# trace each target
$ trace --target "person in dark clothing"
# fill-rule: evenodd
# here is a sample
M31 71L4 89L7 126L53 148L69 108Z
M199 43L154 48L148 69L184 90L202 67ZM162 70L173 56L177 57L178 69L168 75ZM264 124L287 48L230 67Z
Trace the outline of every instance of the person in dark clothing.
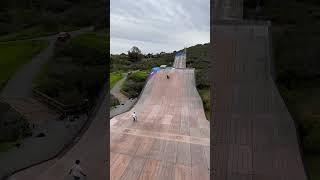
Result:
M80 180L80 176L83 175L81 176L86 176L86 174L84 174L82 169L79 164L80 164L80 160L76 160L75 164L73 165L69 172L70 175L71 173L74 178L74 180Z

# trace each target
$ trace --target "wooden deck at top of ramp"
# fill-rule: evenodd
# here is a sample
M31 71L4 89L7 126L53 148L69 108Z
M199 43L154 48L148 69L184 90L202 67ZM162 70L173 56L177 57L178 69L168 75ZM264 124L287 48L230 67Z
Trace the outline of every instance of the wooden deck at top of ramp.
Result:
M213 40L214 52L214 71L215 89L211 89L215 99L212 126L211 154L212 158L211 164L212 170L211 175L213 179L224 180L306 180L303 164L301 159L294 121L292 119L271 77L272 67L270 52L269 30L268 25L261 25L235 23L235 25L214 24Z
M175 57L173 65L174 68L186 68L186 54L182 54L184 55L177 56Z
M119 179L126 180L150 180L154 179L163 180L175 180L199 179L204 180L209 179L209 146L210 142L209 137L209 122L206 120L201 99L196 89L193 69L168 69L160 71L151 78L147 83L142 95L137 103L131 111L117 116L111 119L110 126L111 135L110 142L110 153L111 158L110 165L110 178L113 180ZM131 115L133 112L137 112L137 122L133 122ZM165 78L168 73L171 79Z

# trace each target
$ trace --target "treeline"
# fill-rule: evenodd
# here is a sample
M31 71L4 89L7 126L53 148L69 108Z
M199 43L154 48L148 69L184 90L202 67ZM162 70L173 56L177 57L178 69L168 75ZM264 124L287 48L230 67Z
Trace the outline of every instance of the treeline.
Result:
M6 34L19 31L24 29L36 26L41 26L45 30L53 30L61 28L61 26L67 26L80 27L90 25L95 25L104 26L109 19L107 17L107 4L105 0L34 0L2 0L0 8L0 35Z
M123 53L119 55L110 55L110 72L124 71L141 70L150 70L154 67L158 67L163 64L171 66L174 60L174 56L175 52L171 53L164 53L164 52L153 54L147 53L149 54L145 54L137 47L133 47L133 48L129 50L127 54Z

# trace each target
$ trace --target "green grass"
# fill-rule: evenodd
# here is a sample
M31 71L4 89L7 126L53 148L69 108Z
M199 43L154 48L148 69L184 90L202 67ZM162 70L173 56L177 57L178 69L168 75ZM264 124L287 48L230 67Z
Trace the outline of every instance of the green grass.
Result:
M83 46L96 49L103 53L107 52L109 41L107 34L102 34L100 31L98 32L87 33L76 37L72 39L72 43L76 43Z
M117 82L123 78L123 73L121 72L112 72L114 73L110 73L110 89L112 89Z
M131 77L132 79L138 82L141 82L145 81L148 76L149 76L150 72L151 71L137 71L133 73L132 72Z
M0 65L0 84L4 84L20 67L28 62L37 54L42 50L48 46L48 42L43 40L36 40L36 41L4 42L0 43L0 60L1 58Z

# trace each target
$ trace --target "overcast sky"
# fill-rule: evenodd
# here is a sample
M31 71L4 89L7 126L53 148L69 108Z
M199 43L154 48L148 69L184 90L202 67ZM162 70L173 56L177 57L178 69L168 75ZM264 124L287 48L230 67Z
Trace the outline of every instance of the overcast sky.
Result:
M175 50L179 50L193 45L207 43L210 41L210 0L111 0L110 28L110 42L111 40L110 49L112 54L126 53L132 46L137 46L144 53L171 52Z

